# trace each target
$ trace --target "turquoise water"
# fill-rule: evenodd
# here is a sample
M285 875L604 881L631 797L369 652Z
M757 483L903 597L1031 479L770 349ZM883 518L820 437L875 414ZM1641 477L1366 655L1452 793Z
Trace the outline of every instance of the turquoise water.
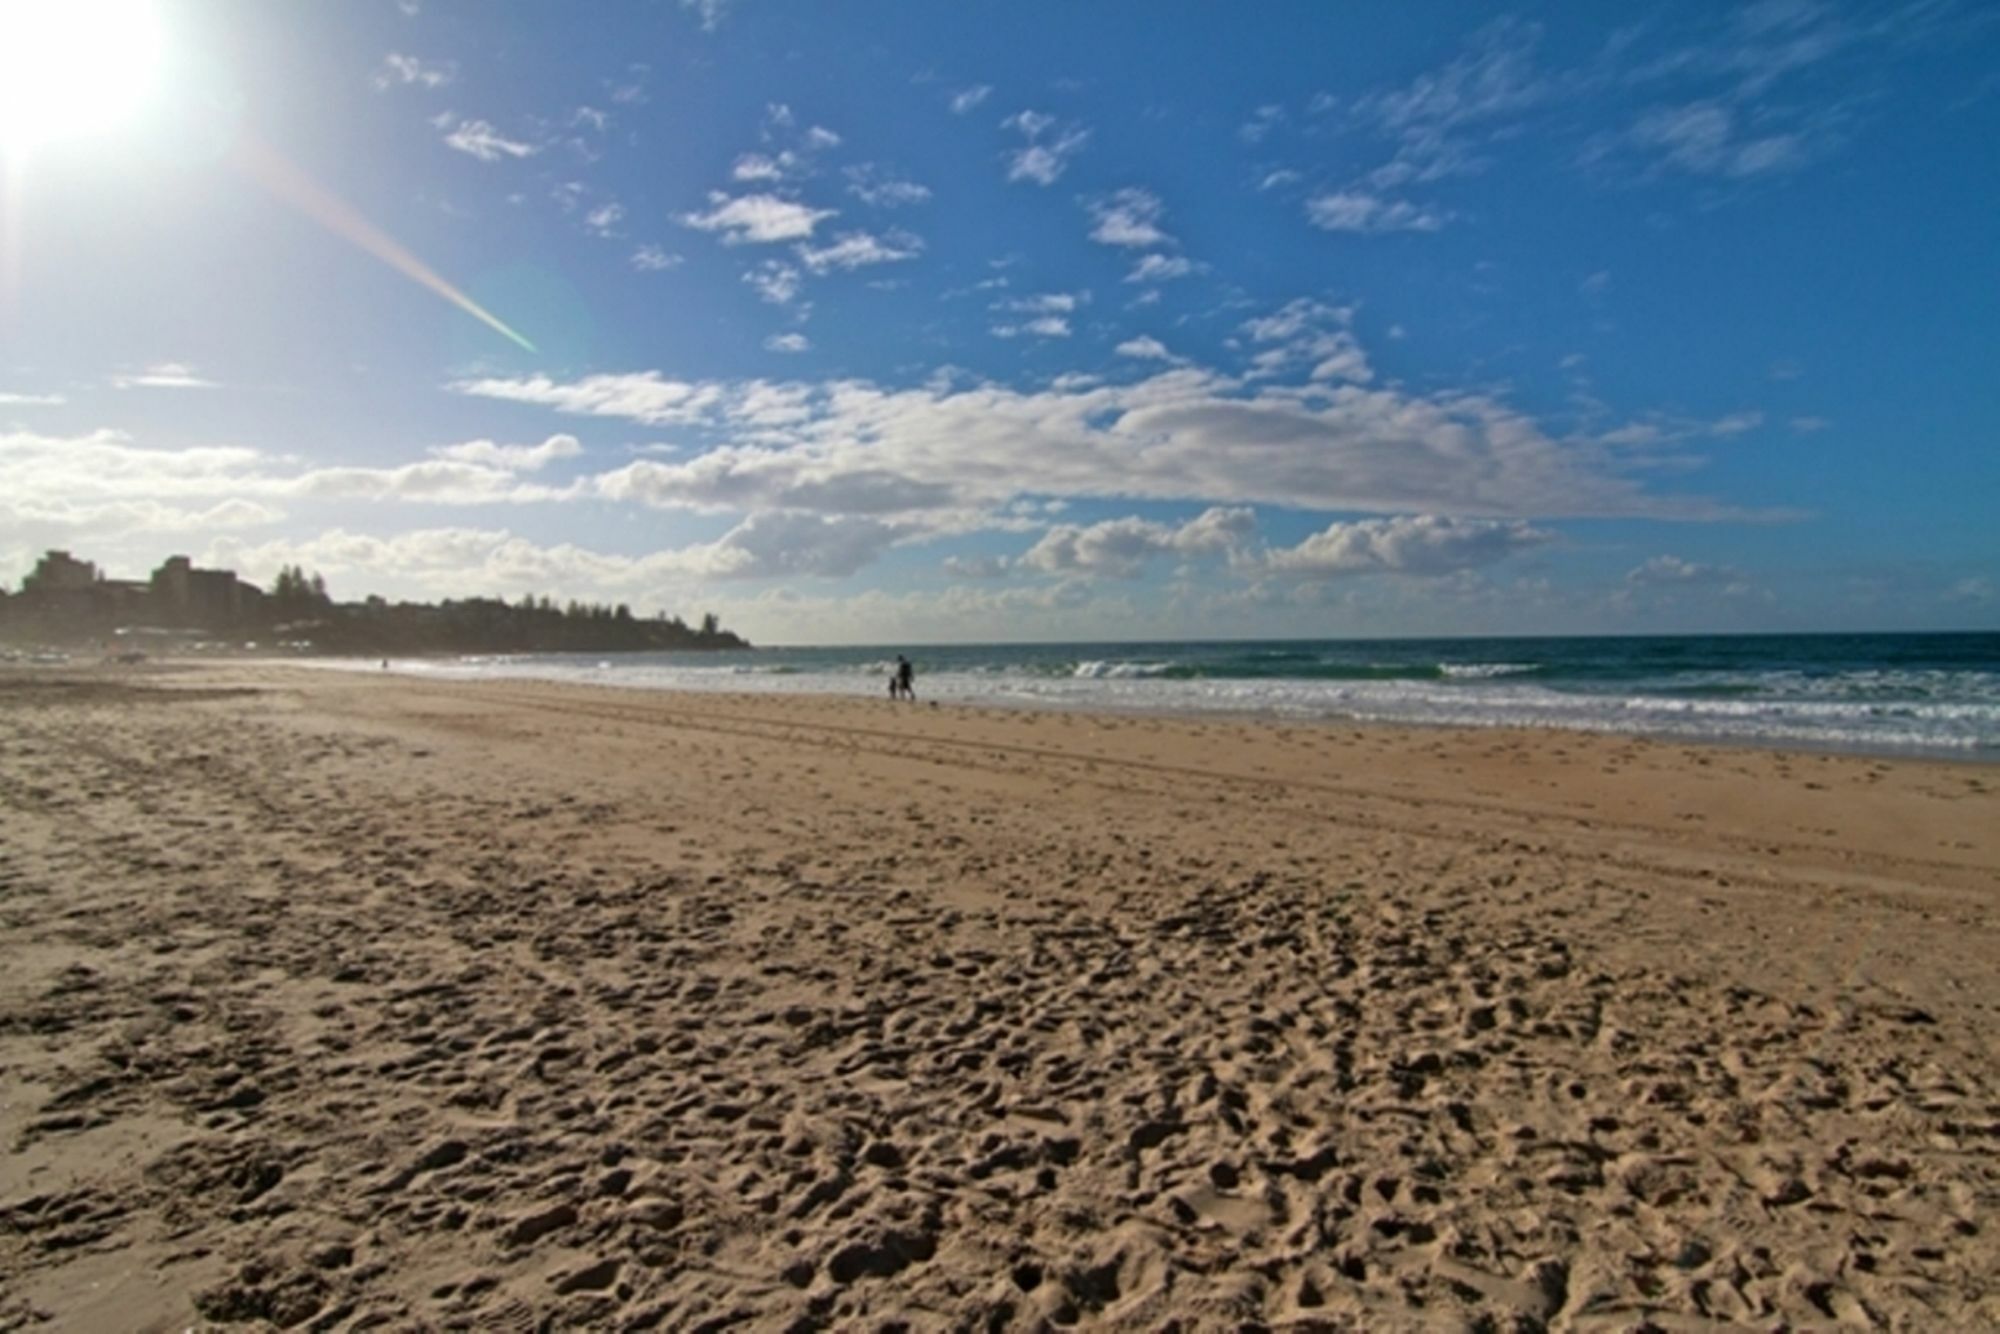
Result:
M649 688L886 695L886 675L897 651L915 662L919 699L1035 707L1488 726L1529 725L1660 736L2000 760L2000 633L1269 641L773 649L707 654L532 655L398 663L398 669L438 676L532 678Z

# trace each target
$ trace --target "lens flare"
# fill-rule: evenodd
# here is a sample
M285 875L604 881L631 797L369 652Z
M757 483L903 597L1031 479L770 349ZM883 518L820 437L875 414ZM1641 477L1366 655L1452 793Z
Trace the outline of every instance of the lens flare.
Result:
M56 141L95 136L134 122L159 83L164 47L163 29L153 0L0 0L0 153L19 157Z
M537 352L535 345L452 285L346 203L312 180L306 173L248 134L241 135L231 156L238 167L267 190L314 221L454 305L529 352Z

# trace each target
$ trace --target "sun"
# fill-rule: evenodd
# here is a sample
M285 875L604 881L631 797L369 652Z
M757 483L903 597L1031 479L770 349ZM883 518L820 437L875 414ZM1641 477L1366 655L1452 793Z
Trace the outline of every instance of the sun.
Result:
M0 152L20 156L57 142L100 135L134 121L159 81L165 38L154 0L0 0Z

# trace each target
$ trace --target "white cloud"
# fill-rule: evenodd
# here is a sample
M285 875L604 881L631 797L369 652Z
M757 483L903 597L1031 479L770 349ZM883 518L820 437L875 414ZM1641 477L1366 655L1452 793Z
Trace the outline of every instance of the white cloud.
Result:
M1319 576L1384 573L1437 576L1485 566L1553 540L1552 534L1519 521L1492 521L1425 514L1335 523L1290 548L1274 549L1265 554L1263 564L1273 572Z
M651 70L646 64L634 64L628 67L628 72L632 77L622 82L607 79L602 82L610 101L622 106L644 105L650 100L645 81Z
M561 500L577 492L521 482L510 468L440 459L388 468L330 467L311 470L281 484L276 493L316 499L360 501L391 501L451 505L517 504Z
M214 446L172 450L140 448L123 432L101 430L77 436L55 436L24 432L0 433L0 474L8 477L7 491L14 500L46 503L240 494L253 489L264 477L265 457L251 448Z
M61 395L46 395L0 392L0 406L62 406L66 401L65 397Z
M775 304L788 304L798 295L802 281L802 275L796 267L779 260L767 260L743 274L743 281L752 286L763 300Z
M1070 337L1072 330L1069 322L1065 317L1050 315L1013 324L994 325L991 330L993 335L1005 339L1026 336L1048 339Z
M1734 599L1771 600L1768 592L1759 588L1741 571L1730 566L1692 562L1676 556L1663 554L1649 559L1626 574L1626 587L1614 600L1614 604L1626 607L1671 606L1684 594L1718 596Z
M1011 182L1026 180L1045 187L1051 185L1064 174L1071 159L1083 148L1088 139L1089 131L1077 125L1060 127L1055 117L1031 110L1025 110L1005 120L1002 127L1018 130L1028 142L1026 146L1005 155L1008 165L1007 179Z
M508 401L539 404L572 414L622 418L650 425L686 424L706 421L721 406L725 391L722 385L667 380L654 370L636 374L592 376L565 384L540 375L518 379L487 378L456 382L451 387L459 393Z
M732 178L744 182L778 182L801 171L805 165L804 160L788 149L775 155L750 153L740 156L732 168Z
M955 114L962 115L974 109L987 100L993 90L990 85L976 85L964 89L955 94L950 101L950 110Z
M799 576L838 578L853 574L871 562L899 536L896 528L870 518L842 517L828 518L810 514L754 514L713 544L684 553L698 572L712 578L753 579Z
M1351 323L1352 310L1344 307L1333 307L1309 298L1301 298L1291 301L1271 315L1255 317L1243 323L1240 329L1254 341L1260 343L1287 341L1318 327L1330 324L1345 328Z
M620 204L614 201L604 204L586 214L584 222L587 229L600 236L611 237L617 234L615 229L625 216L625 208Z
M1742 178L1795 169L1810 160L1817 148L1805 133L1794 130L1768 134L1743 130L1738 110L1718 100L1705 100L1678 106L1656 108L1639 117L1627 134L1632 147L1655 154L1662 163L1690 173Z
M823 274L834 269L848 270L871 265L914 259L922 250L921 239L905 232L892 232L880 237L866 232L844 233L825 247L799 246L796 251L802 263L815 274Z
M519 159L533 156L541 150L537 145L507 138L487 121L475 119L458 122L443 141L447 146L486 162L495 162L504 157Z
M874 164L864 164L846 169L846 174L850 182L849 191L870 206L888 208L924 203L931 198L931 190L921 184L889 175Z
M748 518L714 541L662 549L634 556L600 552L570 544L540 545L501 529L467 528L420 529L384 537L333 529L305 541L281 540L253 546L230 540L211 545L209 559L266 580L285 564L301 564L334 578L372 575L459 597L474 589L490 594L552 589L616 596L685 580L751 580L790 577L840 578L866 565L898 537L894 527L869 520L825 519L810 515L766 516Z
M1689 520L1745 516L1694 493L1655 493L1642 483L1661 475L1655 460L1582 436L1554 436L1494 394L1459 389L1422 393L1311 374L1350 346L1337 309L1289 309L1252 325L1299 379L1287 385L1271 374L1232 376L1197 367L1166 369L1133 383L1058 383L1033 391L944 375L902 389L849 380L788 384L780 396L768 382L681 382L650 372L559 382L543 377L477 380L453 385L458 392L689 429L717 443L688 464L626 476L617 484L645 503L876 513L888 508L990 513L1031 489L1046 498L1104 498L1507 519L1636 516ZM1010 323L1015 337L1036 332Z
M1128 283L1154 283L1168 281L1189 275L1199 266L1185 257L1150 254L1141 258L1124 280Z
M1137 577L1150 559L1163 554L1196 555L1238 550L1257 531L1254 511L1243 507L1213 507L1179 527L1129 516L1085 526L1065 524L1054 526L1018 560L1019 565L1050 573L1075 573L1123 578Z
M1439 69L1426 72L1400 88L1363 97L1353 107L1354 118L1397 145L1392 159L1367 173L1366 180L1374 189L1390 189L1480 171L1488 164L1478 150L1511 129L1523 115L1557 96L1560 82L1537 71L1534 60L1541 33L1537 26L1505 18L1486 25L1468 40L1468 49Z
M1285 122L1287 118L1284 108L1276 104L1268 104L1257 108L1250 119L1238 128L1238 137L1246 143L1253 144L1261 143L1274 130Z
M954 501L952 488L944 483L924 482L864 463L854 467L829 466L812 458L771 449L745 446L726 446L683 463L665 463L645 459L595 478L596 493L608 499L636 501L659 508L679 508L710 512L806 512L823 514L910 517L949 509Z
M1012 569L1012 562L1005 556L960 556L954 555L944 558L943 567L947 572L961 578L980 579L991 579L1003 577Z
M1751 431L1761 426L1764 420L1764 413L1754 410L1747 410L1725 415L1711 422L1708 427L1708 433L1717 436L1727 436L1741 434Z
M392 53L385 56L382 68L374 77L376 88L384 90L397 86L419 85L432 90L446 86L455 80L457 69L454 61L427 62L404 54Z
M1096 223L1090 234L1091 239L1101 244L1139 248L1152 248L1173 245L1175 240L1157 225L1163 212L1163 202L1150 192L1136 188L1126 188L1088 202L1087 206Z
M1629 572L1626 577L1628 583L1644 585L1704 585L1725 584L1740 580L1740 572L1729 567L1691 562L1676 556L1663 554L1649 559Z
M59 437L20 433L0 435L0 475L8 476L11 495L22 504L88 506L111 501L164 501L193 497L270 500L289 498L400 500L444 504L519 503L567 499L572 492L522 482L510 468L444 458L387 468L343 467L298 468L297 464L244 447L144 448L119 432L100 431L81 436Z
M1040 314L1068 314L1077 310L1088 301L1088 293L1053 292L1008 299L994 303L992 309L1017 313Z
M712 32L716 30L734 6L736 0L680 0L681 9L694 13L703 32Z
M680 220L684 225L698 230L723 233L724 244L769 243L809 239L819 222L836 215L836 210L817 209L770 194L747 195L733 198L720 193L710 193L710 211L683 215Z
M1306 202L1307 219L1315 226L1331 231L1374 234L1401 231L1435 232L1443 227L1445 215L1403 200L1389 200L1356 191L1337 191L1316 196Z
M285 518L283 510L237 497L202 508L181 507L148 498L82 503L68 500L27 498L0 499L0 524L12 535L47 542L133 533L203 533L217 530L267 526Z
M642 272L660 272L677 267L684 261L681 255L665 251L660 245L650 243L637 247L630 259L631 267Z
M1118 355L1136 359L1149 360L1174 361L1178 360L1161 341L1150 336L1139 336L1120 343L1114 350Z
M823 126L814 125L805 132L803 141L808 150L822 150L839 146L843 141L839 134Z
M1990 603L2000 599L2000 587L1992 578L1985 576L1969 576L1954 583L1943 596L1946 602L1974 605Z
M1299 183L1304 179L1302 173L1296 170L1282 168L1270 171L1261 178L1257 187L1261 191L1267 191Z
M556 433L537 445L504 445L482 439L433 448L430 452L436 457L449 461L483 466L510 472L533 472L558 459L576 457L583 452L581 444L573 435Z
M809 350L811 344L805 335L794 332L771 335L765 339L763 345L766 350L783 353L799 353Z
M1374 377L1365 352L1351 331L1352 308L1329 306L1315 300L1300 298L1273 313L1247 321L1240 327L1255 343L1268 346L1252 358L1252 378L1271 377L1309 364L1309 378L1314 381L1350 381L1364 384Z
M137 374L111 376L111 384L117 389L148 388L187 389L212 389L220 387L218 383L201 376L191 367L182 363L158 363Z

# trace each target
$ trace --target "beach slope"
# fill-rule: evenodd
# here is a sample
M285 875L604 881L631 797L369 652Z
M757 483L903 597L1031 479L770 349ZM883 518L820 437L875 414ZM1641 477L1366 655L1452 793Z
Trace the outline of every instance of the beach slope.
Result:
M0 677L0 1327L126 1330L256 1321L285 1328L1036 1328L1055 1326L1314 1329L1965 1328L1998 1324L2000 772L1992 767L1706 748L1567 734L1306 727L898 706L879 700L674 695L232 666Z

